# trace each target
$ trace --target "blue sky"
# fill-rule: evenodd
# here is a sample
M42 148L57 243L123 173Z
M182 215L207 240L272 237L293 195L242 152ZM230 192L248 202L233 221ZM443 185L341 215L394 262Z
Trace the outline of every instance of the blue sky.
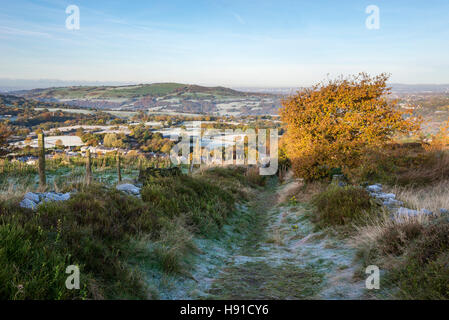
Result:
M130 0L126 1L80 0L61 1L51 0L30 1L22 0L0 0L0 78L81 80L92 81L155 82L170 81L208 85L280 87L309 85L327 77L364 71L373 74L387 72L392 74L391 82L412 83L449 83L449 1L445 0L387 0L352 1L348 0L285 1L245 0L236 1L218 0ZM67 5L76 4L80 9L80 30L68 30L65 25ZM380 30L368 30L364 24L368 15L364 12L368 5L377 5L380 10Z

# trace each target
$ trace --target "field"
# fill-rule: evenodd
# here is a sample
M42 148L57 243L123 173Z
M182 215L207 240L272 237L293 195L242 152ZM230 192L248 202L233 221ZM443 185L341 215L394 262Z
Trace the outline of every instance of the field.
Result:
M39 89L15 92L16 95L45 102L50 101L56 101L70 105L85 108L107 110L125 110L131 112L137 110L147 109L156 114L168 114L173 115L178 114L215 114L220 115L275 114L278 107L280 96L268 94L242 92L223 87L212 87L175 83L155 83L123 86L86 86ZM235 104L235 108L223 108L222 106L229 103ZM121 117L121 114L113 114Z

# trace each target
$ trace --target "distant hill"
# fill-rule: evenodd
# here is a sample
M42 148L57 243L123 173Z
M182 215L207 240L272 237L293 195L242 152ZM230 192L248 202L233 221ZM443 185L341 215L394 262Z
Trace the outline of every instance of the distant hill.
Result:
M220 86L212 87L178 83L154 83L145 84L114 86L78 86L56 87L15 91L10 93L18 96L45 102L59 102L85 108L132 110L139 110L146 109L159 113L178 113L228 115L250 114L256 115L276 114L280 105L279 96L268 93L254 92L244 92Z
M392 91L396 93L449 93L449 84L390 84L391 88L392 86Z
M79 86L57 87L38 89L16 91L11 93L17 95L31 98L80 99L100 99L123 98L135 98L152 96L153 97L161 97L169 95L173 95L177 96L185 94L194 94L216 96L216 95L227 96L247 96L251 94L223 87L207 87L196 85L192 85L177 83L153 83L151 84L146 84L119 86Z

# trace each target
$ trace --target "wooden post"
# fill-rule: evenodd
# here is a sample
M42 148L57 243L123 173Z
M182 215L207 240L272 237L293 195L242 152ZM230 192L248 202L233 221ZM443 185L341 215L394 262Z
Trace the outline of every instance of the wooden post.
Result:
M86 159L87 157L86 166L86 174L85 179L86 179L85 183L88 185L91 183L92 179L91 161L91 154L90 149L87 149L86 152Z
M143 176L143 160L141 156L138 156L138 166L139 176L138 180L140 181Z
M191 161L190 167L189 171L191 172L189 173L193 173L194 166L195 162L197 164L201 164L201 142L200 138L196 138L195 140L194 138L194 143Z
M117 155L116 160L117 166L118 182L121 182L122 181L121 172L120 158L120 154L117 150Z
M138 156L138 168L139 172L142 171L143 167L143 162L142 157Z
M40 183L40 187L44 187L46 186L45 165L45 149L44 134L39 132L38 137L38 167Z

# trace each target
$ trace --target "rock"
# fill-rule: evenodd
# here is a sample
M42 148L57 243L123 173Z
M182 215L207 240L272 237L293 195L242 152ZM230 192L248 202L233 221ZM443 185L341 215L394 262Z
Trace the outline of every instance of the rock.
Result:
M403 207L399 207L396 213L397 215L414 216L418 215L420 213L416 210L415 210Z
M117 185L116 188L117 190L126 192L131 194L138 195L140 194L140 188L137 187L132 184L119 184L121 185Z
M61 201L66 201L70 199L70 193L65 193L65 194L53 192L40 193L36 193L28 192L24 197L23 201L18 204L22 207L32 209L34 210L39 205L44 202Z
M449 214L449 210L444 208L442 208L438 211L440 211L440 214Z
M391 199L395 199L395 194L391 193L378 193L380 194L376 194L375 197L385 200Z
M411 209L403 207L401 207L396 211L396 215L401 216L408 216L427 215L433 215L433 211L432 213L431 211L426 209L416 210Z
M19 206L23 208L26 208L34 210L37 206L37 204L31 200L27 198L25 198L20 202Z
M56 193L52 192L48 192L43 194L45 198L44 197L44 201L48 202L49 201L62 201L66 200L66 197L64 197Z
M434 215L432 214L434 213L429 210L425 209L421 209L419 212L423 214L430 215Z
M367 191L369 191L370 195L376 200L376 202L390 209L402 206L403 202L395 199L396 195L393 193L383 193L382 190L382 185L378 184L373 184L375 185L370 185L366 187Z
M375 185L371 185L367 187L367 190L371 192L378 193L382 192L382 185L378 184L373 184Z
M40 202L40 198L38 194L31 192L29 192L24 195L24 199L30 200L31 201L37 204L38 203Z
M61 197L62 201L66 201L70 199L70 193L66 193L64 194L60 194L60 199Z
M403 205L403 202L392 198L387 198L384 202L383 200L383 205L389 208L399 207Z

